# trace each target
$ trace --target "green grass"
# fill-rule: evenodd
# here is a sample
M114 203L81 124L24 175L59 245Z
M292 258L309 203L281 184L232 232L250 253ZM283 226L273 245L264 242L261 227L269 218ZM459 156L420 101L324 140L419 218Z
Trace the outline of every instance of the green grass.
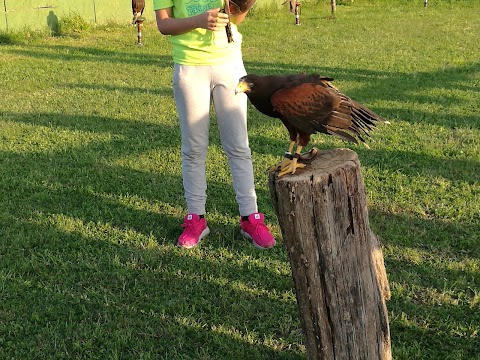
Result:
M260 252L239 236L237 209L228 168L213 118L208 165L208 219L212 232L199 248L184 252L174 246L185 210L181 183L179 132L171 85L172 66L168 39L160 35L151 20L144 27L143 47L136 47L136 29L111 25L77 30L78 18L59 35L0 33L0 72L3 82L0 94L0 359L95 358L106 359L305 359L305 353L288 258L269 198L266 169L281 156L287 144L286 132L278 121L269 119L249 107L249 134L253 153L259 206L279 240L276 249ZM294 26L294 17L281 7L271 12L255 10L241 26L247 71L260 74L316 72L333 77L338 88L377 111L392 122L373 134L370 150L316 134L311 144L319 148L350 147L359 154L368 194L371 227L381 238L393 298L387 303L394 359L480 360L480 126L479 1L431 1L425 10L421 1L360 1L337 7L336 19L331 19L328 2L302 4L301 26Z

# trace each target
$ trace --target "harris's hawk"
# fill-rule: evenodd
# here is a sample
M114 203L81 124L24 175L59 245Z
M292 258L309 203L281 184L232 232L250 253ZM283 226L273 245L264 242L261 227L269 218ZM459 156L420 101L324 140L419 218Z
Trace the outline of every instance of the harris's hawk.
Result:
M339 91L331 84L332 78L320 76L316 74L303 74L280 76L273 75L263 76L250 74L240 78L236 89L236 93L244 92L257 110L268 116L280 119L288 130L290 137L290 144L283 161L276 166L280 171L278 175L294 174L297 168L303 168L304 164L297 162L301 155L301 150L310 142L310 135L319 132L324 134L338 136L344 140L356 143L360 141L365 143L364 136L368 136L368 131L376 127L377 122L387 122L381 117L361 104L351 99ZM291 153L297 144L295 155Z
M134 25L137 21L137 20L143 13L145 6L145 0L132 0L132 7L133 17L132 24Z

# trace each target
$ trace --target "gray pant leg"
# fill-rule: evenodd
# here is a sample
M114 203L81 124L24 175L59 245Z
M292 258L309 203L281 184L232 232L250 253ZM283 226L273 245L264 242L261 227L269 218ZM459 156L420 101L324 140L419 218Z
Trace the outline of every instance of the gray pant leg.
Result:
M249 215L257 211L256 195L254 186L253 165L248 141L246 107L247 98L245 94L235 95L234 90L239 78L246 73L240 58L238 63L213 66L187 66L175 64L173 86L182 135L182 171L186 202L189 213L204 214L205 209L207 182L206 184L205 163L208 146L210 119L210 105L212 96L217 117L222 145L228 159L232 174L233 184L241 216Z
M219 126L220 135L222 146L227 156L231 170L234 189L236 194L236 198L241 216L247 216L258 211L257 208L257 199L254 184L253 166L247 131L247 96L243 93L236 95L235 88L240 77L246 74L243 63L241 59L236 63L217 66L214 77L213 100Z
M209 141L210 112L210 83L208 79L208 75L203 71L205 67L186 66L175 64L173 79L174 94L180 123L182 144L181 147L183 183L188 213L205 214L206 192L207 187L206 178L206 158Z

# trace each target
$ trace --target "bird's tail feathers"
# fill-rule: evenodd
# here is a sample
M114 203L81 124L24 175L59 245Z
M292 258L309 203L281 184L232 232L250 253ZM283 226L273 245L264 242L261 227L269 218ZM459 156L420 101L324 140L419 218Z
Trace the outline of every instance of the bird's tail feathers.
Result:
M354 106L354 108L363 114L370 118L375 122L389 123L385 119L373 111L369 109L363 105L353 100L351 100L351 101Z
M329 119L328 124L336 127L343 128L347 128L351 121L351 119L350 115L348 115L348 112L346 113L342 111L333 111L330 116Z
M368 118L362 119L360 114L355 116L353 116L349 113L351 109L346 108L345 111L333 111L329 117L328 124L316 123L312 124L315 130L319 132L325 132L325 128L328 134L337 136L347 141L358 143L359 140L364 143L365 142L364 137L367 136L369 137L368 130L371 130L374 126L373 122L371 125Z
M353 136L345 131L341 129L333 127L326 125L325 127L327 131L328 134L337 136L343 139L344 140L358 144L358 140ZM365 141L359 136L359 139L363 142Z
M376 126L375 119L369 116L360 110L358 109L352 109L352 120L354 120L360 127L365 128L370 131L371 130L373 130Z
M337 136L347 141L355 143L361 142L365 144L365 138L370 136L369 131L375 130L377 122L385 122L384 119L369 109L358 103L350 100L354 106L352 107L343 102L340 105L338 111L333 111L330 117L327 125L323 125L329 134Z
M356 120L355 118L352 119L352 123L353 125L348 129L355 133L359 135L357 136L362 136L364 135L370 137L369 131L373 129L368 127L367 128Z
M360 126L356 126L355 122L353 122L353 126L351 126L347 129L351 132L362 142L365 142L364 137L365 136L370 137L370 135L367 130L363 128Z

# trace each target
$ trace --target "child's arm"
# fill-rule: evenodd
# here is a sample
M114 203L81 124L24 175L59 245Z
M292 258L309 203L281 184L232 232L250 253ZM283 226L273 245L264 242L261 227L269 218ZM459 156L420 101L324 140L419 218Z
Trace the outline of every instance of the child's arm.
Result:
M155 11L156 15L157 26L160 32L165 35L179 35L197 28L202 28L214 31L221 30L228 22L228 15L220 12L220 8L212 9L200 14L187 18L174 18L173 15L172 8L163 8Z
M246 12L241 14L235 15L230 15L230 20L233 24L237 25L242 22L245 18L248 12L248 11Z

